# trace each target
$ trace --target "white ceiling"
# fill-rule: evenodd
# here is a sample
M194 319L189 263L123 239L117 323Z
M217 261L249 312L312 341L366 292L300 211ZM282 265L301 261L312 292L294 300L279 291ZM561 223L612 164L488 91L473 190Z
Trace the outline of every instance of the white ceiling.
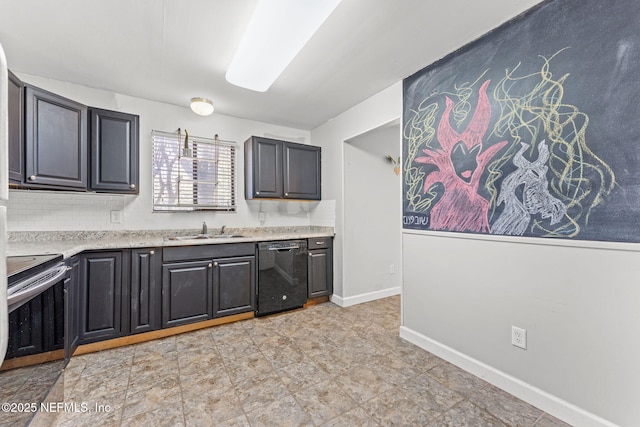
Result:
M539 0L344 0L269 90L264 93L254 92L228 84L223 76L258 0L0 0L0 42L4 47L11 70L187 107L190 98L200 96L212 99L218 113L304 129L312 129L372 95L419 70L536 4Z

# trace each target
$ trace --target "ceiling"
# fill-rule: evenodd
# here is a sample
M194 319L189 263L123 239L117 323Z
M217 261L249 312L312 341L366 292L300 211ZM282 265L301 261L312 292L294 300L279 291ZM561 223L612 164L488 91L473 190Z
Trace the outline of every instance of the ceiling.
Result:
M187 107L190 98L198 96L212 99L217 113L303 129L312 129L385 88L412 74L534 5L541 0L344 0L266 93L257 93L228 84L223 76L258 0L0 0L0 39L12 71L50 78L133 96Z

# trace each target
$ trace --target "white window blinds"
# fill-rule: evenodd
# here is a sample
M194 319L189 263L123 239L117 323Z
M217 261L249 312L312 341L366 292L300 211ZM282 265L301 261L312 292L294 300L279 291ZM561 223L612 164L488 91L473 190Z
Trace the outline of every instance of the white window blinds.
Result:
M214 210L235 211L235 168L236 144L232 142L213 139L189 136L187 146L179 132L171 133L152 131L153 147L153 211L177 211Z

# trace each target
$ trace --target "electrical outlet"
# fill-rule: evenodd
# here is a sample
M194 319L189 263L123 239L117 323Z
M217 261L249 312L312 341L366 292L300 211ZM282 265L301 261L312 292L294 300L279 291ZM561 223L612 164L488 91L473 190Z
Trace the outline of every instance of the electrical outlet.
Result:
M114 224L120 224L122 221L122 211L117 210L114 210L110 211L110 222Z
M390 264L389 267L389 274L395 274L395 264Z
M512 345L523 349L527 349L527 343L526 330L512 325L512 335L511 333L512 341Z

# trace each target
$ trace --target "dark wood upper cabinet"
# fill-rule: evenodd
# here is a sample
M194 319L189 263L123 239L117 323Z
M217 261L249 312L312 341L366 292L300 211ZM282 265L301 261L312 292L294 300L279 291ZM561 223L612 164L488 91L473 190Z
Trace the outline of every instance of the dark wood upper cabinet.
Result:
M245 142L245 195L247 199L258 198L281 198L283 193L282 178L282 141L273 140L267 138L253 137Z
M25 142L25 186L36 188L43 186L47 188L74 189L87 190L87 107L79 103L41 89L27 85L25 89Z
M8 90L8 107L9 169L9 178L10 184L19 184L23 182L24 178L24 84L13 73L9 71Z
M94 108L89 108L89 115L90 119L89 123L91 171L90 190L100 192L139 194L139 185L138 159L139 153L139 116L130 114Z
M319 200L321 197L321 184L320 180L321 160L321 151L319 147L300 144L285 143L283 150L284 159L283 164L283 197L290 199L298 199Z
M8 97L9 145L9 181L11 186L18 188L87 191L129 194L139 194L139 116L120 112L88 107L69 99L22 82L9 71Z
M321 151L320 147L252 136L245 143L245 199L264 198L277 198L315 200L321 200Z

